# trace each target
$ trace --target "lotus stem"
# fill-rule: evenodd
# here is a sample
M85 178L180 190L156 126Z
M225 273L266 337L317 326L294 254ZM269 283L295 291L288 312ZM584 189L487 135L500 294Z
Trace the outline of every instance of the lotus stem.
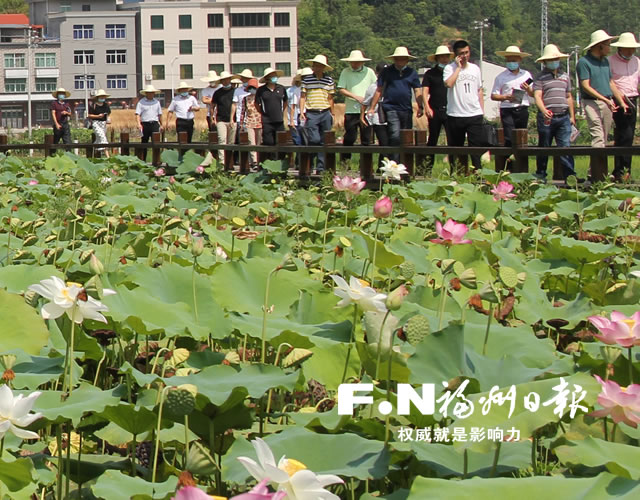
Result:
M183 469L186 469L186 464L189 451L189 422L188 415L184 416L185 438L185 452L183 465Z
M493 314L493 303L491 303L490 307L489 312L485 334L483 345L482 356L486 356L491 322Z
M276 355L274 363L274 367L278 365L281 347L283 346L294 347L290 344L285 342L282 342L278 347L276 351Z
M351 351L355 340L355 333L357 317L358 308L357 303L354 303L354 312L351 331L350 340L345 361L345 364L341 380L341 384L345 382L350 358Z
M501 441L498 441L496 445L496 449L494 455L492 467L490 471L489 477L495 477L496 472L500 455L501 445Z
M375 272L375 263L376 259L377 247L378 239L377 241L378 230L381 218L377 218L376 223L376 225L374 233L374 243L372 260L371 277L370 282L372 287L374 286Z
M196 273L197 261L197 257L194 256L192 268L192 291L194 307L195 320L197 324L199 322L198 315L197 301L196 286Z
M263 307L263 316L261 338L261 363L264 364L266 355L266 340L267 318L268 311L269 307L268 304L270 288L270 283L272 275L280 269L277 267L269 273L267 277L266 285L265 290L265 297Z
M447 294L446 285L446 279L443 275L443 281L441 289L441 296L439 312L438 331L442 330L443 321L444 317L445 303Z
M630 385L634 383L633 372L633 362L632 351L632 347L628 348L629 368L629 377L630 381L629 383Z
M71 326L69 346L68 361L68 366L69 370L68 377L68 395L71 396L73 388L73 362L74 356L75 334L75 322L72 318L71 322ZM72 311L72 317L74 316L73 312L75 312L76 304L77 299L76 299L73 306Z
M375 375L375 379L378 380L379 374L379 369L381 358L381 351L382 337L385 323L391 311L387 310L383 319L380 330L378 340L377 356L376 363ZM392 334L393 336L393 331Z
M468 449L465 448L463 454L463 474L462 479L466 479L468 474Z
M161 424L163 407L165 395L169 387L167 386L161 391L157 423L155 440L154 453L153 465L151 482L155 484L158 458L159 450L159 441L160 443L159 435L161 428Z
M63 498L62 493L63 484L62 477L62 443L61 428L62 424L56 425L56 433L57 455L58 460L57 467L57 475L56 486L57 490L56 494L56 498L60 499Z
M604 437L605 441L608 441L608 427L607 422L608 418L606 415L603 420Z
M229 257L229 261L232 262L233 260L234 249L235 243L235 235L232 230L232 240L231 251Z

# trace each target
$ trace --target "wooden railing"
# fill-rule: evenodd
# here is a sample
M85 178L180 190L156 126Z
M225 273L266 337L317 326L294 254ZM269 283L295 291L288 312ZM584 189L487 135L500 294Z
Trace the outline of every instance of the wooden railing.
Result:
M325 169L335 170L338 155L355 153L360 155L359 164L360 176L367 181L373 178L374 154L384 155L399 154L401 163L405 165L412 178L418 166L423 165L428 155L446 155L459 158L458 167L463 173L468 173L467 155L480 155L488 151L492 154L497 171L504 169L505 159L512 155L514 159L509 169L514 173L529 172L529 157L548 156L553 158L553 179L563 179L559 156L589 156L592 180L607 180L607 158L614 155L633 156L640 155L640 146L595 148L588 146L556 147L539 148L528 145L528 131L524 129L513 130L512 147L470 147L426 146L426 130L401 130L401 146L344 146L336 143L335 131L325 132L323 146L294 146L289 131L277 132L277 146L250 146L246 132L239 132L239 144L219 145L216 131L208 134L208 142L187 143L187 136L185 132L178 133L178 142L164 142L160 133L154 133L150 143L130 142L130 133L121 131L119 142L111 142L107 145L90 143L53 144L53 135L46 135L44 144L9 144L7 135L0 135L0 152L34 150L43 151L45 156L50 156L58 150L83 149L87 157L93 158L96 150L106 148L119 151L123 156L133 154L145 161L149 150L151 150L151 165L161 166L161 151L171 149L183 151L192 149L204 154L209 150L215 156L220 149L225 151L224 170L233 170L233 152L238 151L240 173L250 172L249 152L256 151L262 160L268 158L287 159L293 169L296 154L298 175L302 178L310 177L313 154L325 152ZM502 129L498 129L499 140L503 140Z

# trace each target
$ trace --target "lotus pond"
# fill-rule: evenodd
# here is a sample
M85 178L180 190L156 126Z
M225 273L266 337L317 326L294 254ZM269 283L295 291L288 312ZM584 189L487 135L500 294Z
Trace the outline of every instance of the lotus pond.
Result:
M9 156L0 158L0 437L0 496L18 499L119 499L220 498L311 500L321 499L534 498L552 494L563 498L640 498L640 358L640 244L637 191L603 183L586 192L538 184L527 174L501 175L485 169L476 177L383 183L383 195L346 178L305 187L278 174L279 166L269 162L266 173L241 176L217 173L193 174L201 158L190 151L175 172L158 172L131 156L92 161L68 153L32 163ZM176 165L175 153L167 152L164 161Z

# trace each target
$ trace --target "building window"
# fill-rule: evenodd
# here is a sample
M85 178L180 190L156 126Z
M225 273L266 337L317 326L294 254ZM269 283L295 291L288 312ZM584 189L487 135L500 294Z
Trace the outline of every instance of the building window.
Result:
M152 65L151 67L152 75L152 79L157 80L164 80L165 78L165 66L163 65Z
M241 72L245 69L250 69L254 75L259 75L263 74L265 69L271 65L268 63L242 63L238 64L232 64L232 73L236 74Z
M51 120L51 113L50 109L49 104L43 104L39 103L35 105L35 122L47 122Z
M127 89L127 75L107 75L107 89Z
M286 27L290 26L290 14L287 12L276 12L278 13L274 13L274 26L279 27Z
M73 39L94 39L94 25L73 25Z
M86 79L87 89L95 89L95 75L76 75L74 78L74 88L77 90L85 90L85 77Z
M87 12L91 11L91 5L87 4L83 4L82 6L82 10L83 12Z
M179 53L182 54L192 54L192 40L180 40L179 43Z
M209 39L208 42L208 52L211 53L223 53L224 51L224 40L222 39Z
M90 65L94 65L94 50L74 50L74 65L83 65L85 64Z
M235 38L231 40L231 52L270 52L270 38Z
M164 29L164 19L163 15L151 15L150 18L150 28L153 30L160 30Z
M67 12L71 11L71 3L69 2L61 2L60 7L60 12Z
M224 64L218 64L214 63L208 65L208 71L216 71L217 74L221 73L224 69Z
M57 78L36 78L35 83L35 92L54 92L57 88Z
M222 28L223 26L223 14L208 14L207 19L209 28Z
M122 39L126 38L126 24L107 24L105 31L105 37L108 39Z
M164 55L165 52L164 47L164 40L155 40L151 41L151 54L154 55Z
M54 68L57 66L56 61L56 53L35 53L35 68Z
M270 13L232 13L230 16L231 27L266 27L270 26Z
M290 52L291 48L290 43L290 38L286 37L288 38L275 38L275 51L278 52Z
M286 76L291 76L291 63L276 63L276 69L279 70L283 71L285 77Z
M185 65L180 65L180 78L181 80L192 79L193 77L193 65L189 64L183 64Z
M26 68L25 59L25 53L8 53L4 55L4 64L5 68Z
M21 93L26 92L26 78L5 78L5 93Z
M113 49L106 51L106 64L126 64L126 49Z
M192 27L191 15L179 15L179 20L178 18L179 24L179 29L191 29Z

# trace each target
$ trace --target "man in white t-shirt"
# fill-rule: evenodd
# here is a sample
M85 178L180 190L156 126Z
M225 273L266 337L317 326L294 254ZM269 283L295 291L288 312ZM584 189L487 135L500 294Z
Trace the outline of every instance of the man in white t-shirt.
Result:
M207 114L206 118L209 131L215 131L216 127L210 115L210 109L213 95L220 87L217 72L212 70L208 72L207 77L200 78L200 80L209 84L210 85L200 91L200 99L207 109Z
M496 55L506 58L506 69L496 77L491 94L491 100L500 102L500 116L504 132L505 146L510 147L512 143L511 138L513 129L526 129L528 125L530 98L533 98L532 77L529 71L520 68L522 59L532 54L521 52L518 46L510 46L504 51L496 51Z
M481 146L485 145L483 130L484 100L481 72L478 66L470 62L470 47L468 42L464 40L458 40L453 45L453 51L455 55L455 60L444 68L443 77L447 89L447 113L448 145L453 146L464 146L466 136L469 146ZM472 163L475 168L480 168L481 164L480 155L471 155Z

